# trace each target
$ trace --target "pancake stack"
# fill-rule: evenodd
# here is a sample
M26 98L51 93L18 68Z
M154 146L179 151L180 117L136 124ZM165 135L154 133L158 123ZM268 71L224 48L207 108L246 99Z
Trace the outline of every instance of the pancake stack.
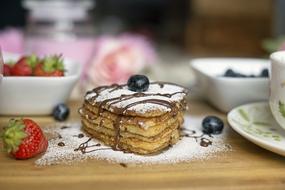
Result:
M79 111L81 118L83 129L93 137L112 147L115 150L121 150L125 152L130 152L138 154L150 154L157 153L166 148L176 143L180 139L179 130L183 122L183 112L186 107L186 101L185 99L187 92L183 87L170 83L154 82L149 84L148 90L143 92L136 92L128 90L127 85L118 85L102 86L94 89L86 93L83 105Z

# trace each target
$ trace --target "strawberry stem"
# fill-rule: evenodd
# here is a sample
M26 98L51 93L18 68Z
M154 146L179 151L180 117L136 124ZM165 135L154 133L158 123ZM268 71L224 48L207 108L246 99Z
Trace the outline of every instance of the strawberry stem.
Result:
M46 56L43 60L43 67L44 71L48 72L52 72L56 70L64 71L63 59L62 59L61 55L55 55L51 56Z
M22 120L15 120L13 119L9 121L8 126L5 130L3 134L3 138L4 146L5 150L9 153L11 152L15 152L19 149L18 148L22 141L27 135L24 130L25 126Z
M28 63L30 67L34 68L39 61L37 56L35 54L31 54L31 55L27 57L27 63Z

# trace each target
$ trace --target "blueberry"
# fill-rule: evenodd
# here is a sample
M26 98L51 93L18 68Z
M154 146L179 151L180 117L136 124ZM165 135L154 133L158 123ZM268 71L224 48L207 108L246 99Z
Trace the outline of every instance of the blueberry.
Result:
M231 69L227 69L225 73L224 72L224 77L228 77L239 78L244 78L251 77L237 72L236 72Z
M215 116L208 116L204 118L202 122L202 128L204 133L209 134L220 134L222 132L224 125L223 121L219 118Z
M53 110L53 113L52 114L55 120L59 121L63 121L66 120L69 115L69 111L70 112L68 107L65 104L61 103L62 104L58 104Z
M236 73L231 69L227 69L224 75L226 77L236 77Z
M262 70L260 76L263 77L269 77L269 70L265 68L265 69Z
M128 80L127 85L129 90L137 92L143 92L148 90L149 84L149 80L146 76L142 75L132 75Z

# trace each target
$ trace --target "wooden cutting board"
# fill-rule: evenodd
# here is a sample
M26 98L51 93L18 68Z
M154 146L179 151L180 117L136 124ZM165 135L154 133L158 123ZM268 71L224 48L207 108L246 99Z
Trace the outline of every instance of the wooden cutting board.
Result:
M12 159L3 153L0 153L0 190L7 190L12 189L25 190L38 189L42 190L61 189L111 189L113 190L126 189L215 189L219 190L224 189L285 189L285 158L258 147L245 139L230 129L226 141L232 146L233 151L217 155L216 157L206 161L192 161L188 163L184 163L168 165L128 165L124 167L119 164L111 164L105 161L91 160L73 165L57 165L45 167L36 167L34 164L35 159L21 161ZM222 118L226 121L226 115L217 111L203 102L195 101L189 103L190 110L188 114L197 116L216 115ZM80 102L70 102L69 104L72 111L69 120L71 122L79 121L77 110L80 106ZM54 122L51 117L31 117L42 125ZM0 124L1 128L6 124L10 117L0 117Z

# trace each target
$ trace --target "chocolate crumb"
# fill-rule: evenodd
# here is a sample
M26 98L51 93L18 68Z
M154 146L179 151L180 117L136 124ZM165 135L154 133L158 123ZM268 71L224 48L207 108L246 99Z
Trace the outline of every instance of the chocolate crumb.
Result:
M63 142L59 142L58 145L59 146L63 147L64 145L65 147L65 143Z
M63 137L59 134L58 133L58 138L61 139Z
M208 140L210 139L205 138L201 138L200 145L200 146L205 147L209 147L207 146L212 145L212 141Z
M102 144L99 143L95 144L95 146L102 146L100 145Z
M79 135L78 133L78 138L83 138L84 136L84 134L80 133Z
M64 129L71 128L69 126L63 126L59 129Z
M127 164L123 163L120 163L121 166L125 168L127 168Z
M163 83L159 83L157 84L161 87L159 88L163 88L164 86L164 84Z

